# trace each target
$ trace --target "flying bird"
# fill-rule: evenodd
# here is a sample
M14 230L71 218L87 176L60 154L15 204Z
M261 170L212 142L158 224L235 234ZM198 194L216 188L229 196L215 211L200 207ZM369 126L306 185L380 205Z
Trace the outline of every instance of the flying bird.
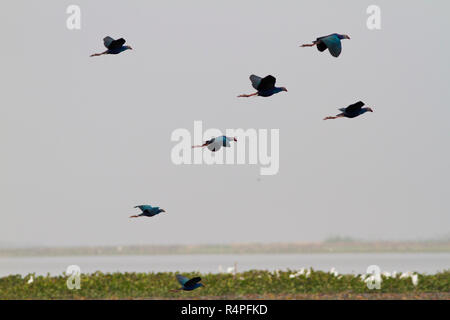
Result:
M207 141L203 144L202 145L192 146L192 148L204 147L206 146L210 151L215 152L219 150L222 146L225 147L229 147L231 146L230 141L234 141L237 142L237 138L236 137L232 137L220 136L221 137L216 137L211 139Z
M365 104L361 101L358 102L353 104L348 106L348 107L338 109L343 112L335 116L329 116L324 118L324 120L340 118L345 117L350 118L354 118L367 112L373 112L372 108L367 107L363 107Z
M162 212L166 212L165 210L161 209L159 208L161 207L153 207L149 205L141 205L133 207L135 208L139 208L142 212L142 213L138 215L133 215L129 217L131 218L135 218L144 216L148 217L152 217Z
M273 96L271 95L284 91L288 92L286 91L288 90L284 87L275 87L276 79L273 75L269 75L263 78L260 77L255 75L252 75L249 77L253 87L257 90L257 92L252 94L242 94L237 97L249 97L258 95L259 96L266 97Z
M303 47L308 47L317 46L317 49L321 52L325 51L327 48L332 56L337 58L341 53L342 49L341 40L344 39L349 39L351 38L347 35L339 34L336 33L317 38L312 44L304 44L300 46Z
M106 54L118 54L124 51L128 50L132 50L131 46L127 45L126 46L124 45L126 41L126 40L122 38L115 40L108 36L103 39L104 44L107 49L107 50L101 53L95 53L91 55L91 57L98 56Z
M200 284L201 278L199 277L195 277L191 279L190 279L179 274L176 274L176 277L178 281L181 285L182 287L178 289L172 290L171 291L173 292L183 290L187 291L191 291L197 288L204 286L201 282Z

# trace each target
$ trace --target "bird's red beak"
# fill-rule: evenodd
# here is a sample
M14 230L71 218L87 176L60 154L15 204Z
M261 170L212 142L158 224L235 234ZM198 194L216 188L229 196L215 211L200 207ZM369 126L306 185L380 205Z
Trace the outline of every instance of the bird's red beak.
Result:
M367 109L371 112L374 112L372 108Z
M237 138L235 137L234 136L234 141L238 142L237 141Z

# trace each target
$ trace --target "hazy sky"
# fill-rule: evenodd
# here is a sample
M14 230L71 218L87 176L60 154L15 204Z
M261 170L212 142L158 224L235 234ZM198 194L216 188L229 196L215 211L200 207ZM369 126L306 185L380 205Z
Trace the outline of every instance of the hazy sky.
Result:
M0 242L36 245L165 244L295 241L315 241L333 234L369 239L411 239L433 237L450 233L450 118L449 1L262 1L91 1L15 1L1 3L0 26L2 31L0 133ZM173 165L170 155L175 143L169 138L176 128L192 130L194 120L202 120L204 128L280 129L280 170L276 176L260 176L258 165ZM250 74L277 76L277 83L290 90L267 98L236 99L237 94L254 92L248 78ZM352 40L344 40L342 55L337 59L314 48L299 48L300 44L334 32L349 34ZM115 56L88 57L91 53L104 51L102 39L106 36L124 37L134 50ZM356 119L321 120L360 99L375 110ZM136 204L159 205L168 212L155 217L129 220ZM366 27L366 8L373 3L381 7L382 30L372 31ZM81 6L81 30L66 29L66 7L72 3Z

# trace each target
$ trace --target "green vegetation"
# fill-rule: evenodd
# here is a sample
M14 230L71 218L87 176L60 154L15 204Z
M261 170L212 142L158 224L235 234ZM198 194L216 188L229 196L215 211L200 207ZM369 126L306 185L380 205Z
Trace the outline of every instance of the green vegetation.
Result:
M409 296L416 297L426 293L443 294L443 299L450 299L450 270L433 275L417 275L417 284L410 275L382 276L381 290L369 290L360 275L341 275L313 270L295 271L251 271L235 274L209 274L201 275L205 287L189 292L169 292L179 287L174 273L121 273L105 274L98 272L89 275L81 274L81 290L68 290L66 283L68 276L40 276L29 275L25 277L14 275L0 278L0 299L156 299L167 298L184 299L213 298L217 299L238 298L271 298L320 297L320 295L344 294L350 297L357 295L399 294ZM199 276L193 273L183 274L188 276ZM28 284L30 276L33 276L33 282Z
M397 252L399 253L418 252L450 252L450 239L422 241L377 241L373 242L363 241L359 241L346 237L332 237L323 242L311 243L300 243L244 244L212 245L151 245L84 247L24 248L0 248L0 257L25 256L60 256L65 255L69 256L80 255L136 255L191 254L262 254L295 253L371 253Z

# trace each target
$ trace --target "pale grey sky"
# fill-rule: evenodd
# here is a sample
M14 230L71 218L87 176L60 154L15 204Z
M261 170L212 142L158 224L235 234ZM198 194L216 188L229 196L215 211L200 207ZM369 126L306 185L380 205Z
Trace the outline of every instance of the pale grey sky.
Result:
M448 55L450 48L448 40L450 3L446 1L234 1L80 1L5 1L1 3L0 22L2 33L0 132L0 242L39 245L78 245L261 242L319 240L331 235L344 235L368 239L412 239L438 236L450 232L449 69ZM259 166L175 166L171 161L171 133L178 128L193 130L193 120L202 120L205 128L280 129L280 172L274 176L259 176ZM248 77L252 73L263 76L271 74L290 91L266 98L237 99L237 94L253 92ZM334 32L349 34L352 40L344 40L342 56L336 59L313 48L298 48L300 44ZM362 99L376 111L355 119L321 120L324 116L337 114L338 109ZM116 56L88 57L91 53L103 51L102 38L108 36L125 38L134 49ZM137 212L132 206L145 203L162 206L168 213L149 219L127 219ZM66 28L66 7L75 3L81 7L82 30L73 32ZM368 31L366 9L371 3L381 6L382 30Z

